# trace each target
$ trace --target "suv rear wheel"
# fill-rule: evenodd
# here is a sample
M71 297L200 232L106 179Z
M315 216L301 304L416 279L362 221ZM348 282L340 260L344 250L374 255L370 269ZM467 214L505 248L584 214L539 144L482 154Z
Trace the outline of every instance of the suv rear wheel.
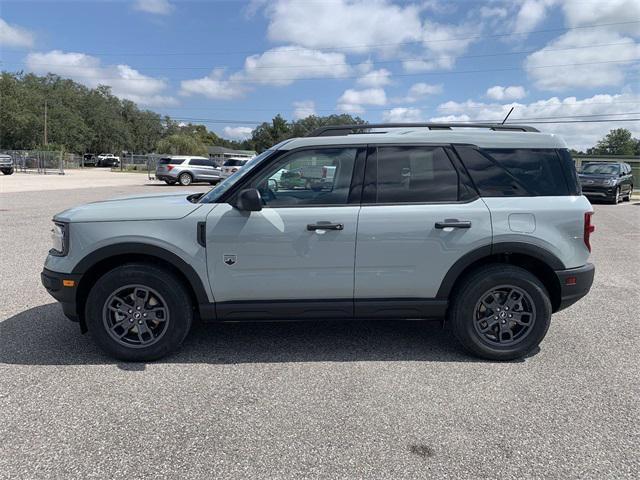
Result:
M179 183L183 186L187 186L191 184L193 180L191 174L185 172L179 175Z
M87 299L85 312L88 329L98 345L108 354L125 361L152 361L167 355L180 346L190 329L193 316L190 298L181 283L170 273L160 268L144 264L128 264L114 269L99 278L91 290Z
M449 318L455 335L466 350L478 356L492 360L511 360L524 356L538 346L545 336L550 324L552 309L548 293L537 277L522 268L510 265L495 264L483 268L472 273L464 279L453 301L449 314Z

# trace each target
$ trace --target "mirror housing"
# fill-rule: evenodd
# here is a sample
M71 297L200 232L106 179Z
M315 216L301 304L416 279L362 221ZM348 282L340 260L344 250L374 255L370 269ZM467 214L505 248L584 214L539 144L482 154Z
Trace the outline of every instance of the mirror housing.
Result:
M262 211L262 200L259 191L253 188L251 189L247 189L240 191L233 206L238 209L244 211Z

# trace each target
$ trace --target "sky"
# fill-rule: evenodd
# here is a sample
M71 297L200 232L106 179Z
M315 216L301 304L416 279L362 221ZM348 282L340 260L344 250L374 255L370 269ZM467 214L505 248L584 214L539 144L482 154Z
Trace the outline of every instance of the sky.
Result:
M110 85L114 94L183 122L202 123L225 138L245 139L256 125L279 113L291 120L314 114L351 113L371 122L462 121L501 121L513 106L509 122L582 122L534 124L539 130L561 134L572 148L587 149L613 128L627 127L640 137L640 122L624 120L640 118L640 0L430 0L416 1L368 0L206 0L60 1L2 0L0 4L0 58L2 70L58 74L89 86Z

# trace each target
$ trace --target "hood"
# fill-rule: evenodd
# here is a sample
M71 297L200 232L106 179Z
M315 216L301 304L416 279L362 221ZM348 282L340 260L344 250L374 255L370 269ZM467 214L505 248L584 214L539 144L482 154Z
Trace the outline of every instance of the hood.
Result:
M74 207L55 215L54 220L65 222L96 222L119 221L148 220L171 220L183 218L199 208L202 204L192 203L188 198L191 194L182 192L174 194L155 194L139 196L132 196L116 198L111 200L95 202Z

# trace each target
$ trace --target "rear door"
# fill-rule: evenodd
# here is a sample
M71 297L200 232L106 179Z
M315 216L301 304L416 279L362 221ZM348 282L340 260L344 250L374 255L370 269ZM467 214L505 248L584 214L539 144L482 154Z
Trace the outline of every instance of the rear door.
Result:
M490 215L486 206L473 190L457 159L449 154L444 146L415 145L409 146L388 146L381 145L369 149L366 165L365 183L358 225L355 278L355 316L400 316L404 315L429 316L429 299L434 299L448 270L464 255L477 248L491 245L492 236ZM399 308L402 304L399 300L406 301L407 310L400 313Z

